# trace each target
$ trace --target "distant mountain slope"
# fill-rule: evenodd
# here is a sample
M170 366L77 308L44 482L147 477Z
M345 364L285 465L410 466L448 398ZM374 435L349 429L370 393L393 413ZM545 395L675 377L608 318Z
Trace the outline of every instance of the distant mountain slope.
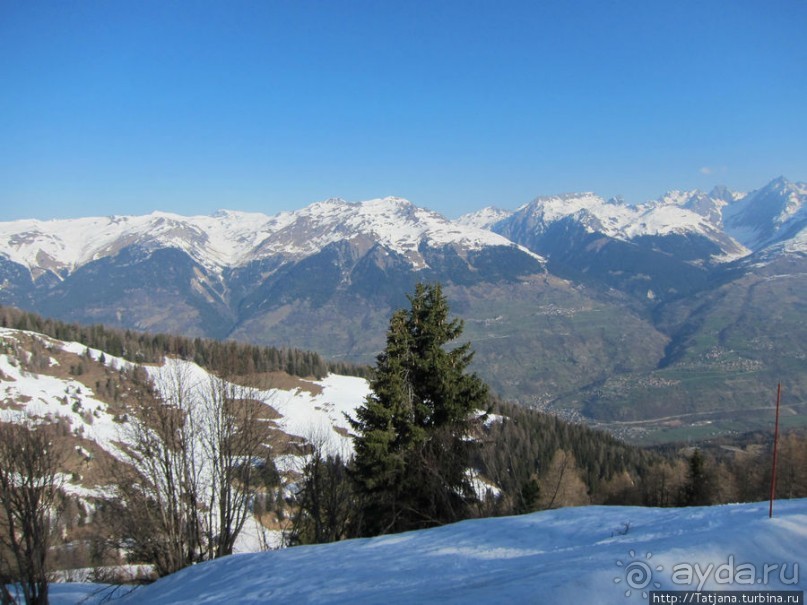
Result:
M726 231L749 248L756 251L776 243L795 237L807 227L807 183L791 183L781 176L764 187L741 198L734 204L725 206L723 214L723 223Z
M475 227L482 229L490 230L493 225L511 216L513 212L493 207L486 207L481 210L475 211L461 216L454 221L456 224Z
M616 200L606 201L591 193L538 198L507 217L493 224L490 228L548 258L550 271L576 280L597 283L626 292L640 299L665 300L685 295L704 287L711 267L721 262L746 255L749 251L723 232L714 219L719 217L703 211L709 207L720 208L723 200L705 199L697 192L669 194L660 200L640 206L630 206Z

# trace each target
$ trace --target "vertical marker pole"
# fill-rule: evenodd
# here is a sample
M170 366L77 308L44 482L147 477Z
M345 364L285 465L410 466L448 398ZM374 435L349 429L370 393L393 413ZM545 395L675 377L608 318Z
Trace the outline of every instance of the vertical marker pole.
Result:
M778 446L779 422L779 415L781 392L781 383L778 383L777 394L775 421L775 427L773 447L773 453L772 472L770 496L769 514L769 518L772 518L773 514L773 504L775 496L777 462Z

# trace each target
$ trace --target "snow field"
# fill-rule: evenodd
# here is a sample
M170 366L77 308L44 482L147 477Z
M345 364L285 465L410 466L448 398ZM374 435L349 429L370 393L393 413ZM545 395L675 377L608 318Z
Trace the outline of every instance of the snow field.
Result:
M642 593L652 590L804 590L807 585L807 500L777 501L775 518L769 521L767 503L676 509L594 506L545 511L522 516L471 520L433 529L325 545L297 547L277 551L234 556L194 566L131 593L120 604L261 603L441 604L460 603L624 604L648 602ZM648 564L650 582L642 586L628 575L630 566ZM777 566L764 583L744 584L747 579L739 570L752 570L762 580L765 567ZM689 584L682 581L686 569L698 570ZM58 598L61 587L55 586L53 604L72 602Z

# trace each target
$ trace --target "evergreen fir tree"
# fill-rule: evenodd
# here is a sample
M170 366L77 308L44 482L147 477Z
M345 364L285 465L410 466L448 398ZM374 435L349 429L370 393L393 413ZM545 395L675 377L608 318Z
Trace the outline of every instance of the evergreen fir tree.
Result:
M354 439L356 454L352 473L361 508L359 533L369 535L426 527L456 520L465 515L467 504L474 498L466 473L470 463L472 442L468 441L473 410L486 407L488 395L486 385L475 375L465 373L473 355L469 343L447 351L445 346L462 334L462 321L448 319L449 308L440 286L417 284L415 294L409 297L411 309L395 311L390 321L385 350L378 356L376 369L370 381L372 392L350 423L357 434Z
M706 459L699 449L695 449L688 463L688 469L686 482L683 489L682 500L681 504L685 506L702 506L711 504L712 494L711 482L712 477L707 467L707 463Z

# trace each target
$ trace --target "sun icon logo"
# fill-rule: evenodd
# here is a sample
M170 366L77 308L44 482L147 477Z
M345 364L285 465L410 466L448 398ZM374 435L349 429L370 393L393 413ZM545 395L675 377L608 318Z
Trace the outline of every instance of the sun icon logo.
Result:
M651 565L650 560L652 557L652 553L646 553L644 559L637 558L635 550L630 550L628 554L630 558L626 563L621 560L616 560L616 565L624 569L624 577L620 576L614 578L614 584L620 584L624 580L627 587L624 593L626 597L630 597L634 590L641 592L643 598L648 598L648 594L645 589L651 585L657 589L661 588L661 583L653 581L653 571L663 571L663 566L657 565L654 569Z

